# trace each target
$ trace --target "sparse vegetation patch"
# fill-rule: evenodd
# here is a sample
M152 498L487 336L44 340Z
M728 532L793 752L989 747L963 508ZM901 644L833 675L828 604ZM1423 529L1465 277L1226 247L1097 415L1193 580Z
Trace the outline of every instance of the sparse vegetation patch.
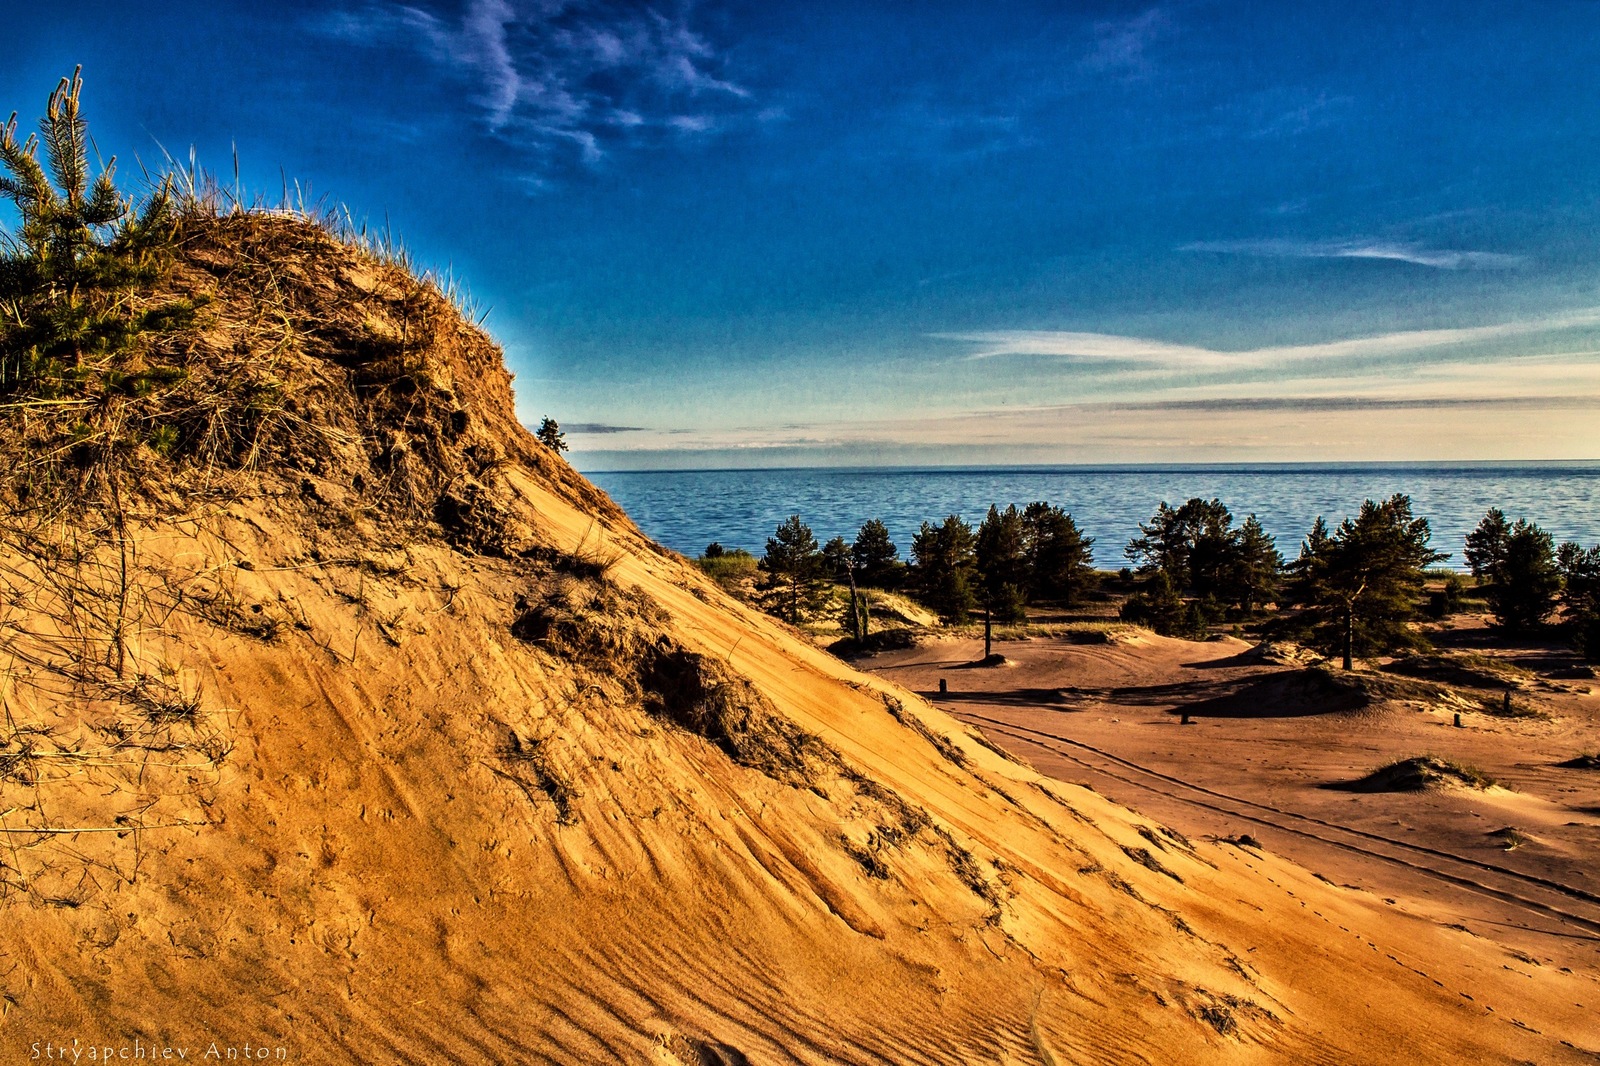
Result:
M1430 755L1423 755L1400 760L1380 768L1360 779L1338 787L1351 791L1366 792L1408 792L1448 788L1470 788L1482 790L1496 785L1495 780L1478 768Z

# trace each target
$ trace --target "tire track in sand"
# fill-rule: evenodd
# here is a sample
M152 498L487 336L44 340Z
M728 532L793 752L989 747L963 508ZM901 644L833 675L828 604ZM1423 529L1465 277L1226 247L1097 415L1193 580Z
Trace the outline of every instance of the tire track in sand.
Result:
M962 709L957 717L1049 751L1094 772L1182 802L1395 865L1588 931L1590 940L1600 938L1600 895L1542 877L1376 834L1219 792L1141 765L1081 741ZM1588 912L1574 914L1574 905Z

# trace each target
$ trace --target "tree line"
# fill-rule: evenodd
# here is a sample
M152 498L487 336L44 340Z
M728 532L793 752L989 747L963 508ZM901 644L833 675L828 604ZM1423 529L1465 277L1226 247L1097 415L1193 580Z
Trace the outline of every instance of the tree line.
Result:
M884 523L877 518L866 521L851 544L837 536L819 548L814 535L798 514L788 517L768 540L760 566L785 593L781 614L795 621L814 600L820 582L832 581L861 587L908 592L950 623L965 623L980 607L1000 621L1021 621L1027 604L1047 601L1071 606L1081 601L1098 583L1092 555L1092 538L1084 537L1069 513L1042 501L1019 510L1013 505L1002 511L993 506L976 529L954 513L939 523L924 522L912 541L909 560L903 560ZM708 547L707 556L722 555L723 549L714 544Z
M1552 536L1537 525L1522 519L1510 523L1500 509L1492 507L1466 541L1464 556L1472 574L1487 585L1487 600L1499 626L1515 632L1536 632L1547 627L1559 609L1564 616L1579 648L1590 661L1600 661L1600 546L1584 547L1570 540L1557 546Z
M1397 494L1384 500L1370 500L1335 526L1318 516L1293 560L1286 559L1253 513L1239 523L1220 499L1192 498L1175 507L1164 501L1124 549L1122 618L1168 635L1202 638L1220 624L1253 622L1269 637L1298 640L1352 664L1354 658L1419 646L1423 641L1409 624L1429 610L1442 614L1465 588L1455 574L1430 598L1425 591L1430 569L1449 556L1432 548L1430 522L1414 513L1409 496ZM1094 566L1093 542L1063 508L1039 500L1020 508L992 506L975 529L958 514L921 525L904 560L881 519L864 522L851 543L837 536L821 546L798 514L778 525L757 565L781 594L776 612L794 622L815 611L829 583L850 586L846 629L863 638L868 630L866 589L906 592L954 625L976 616L1002 623L1024 622L1029 604L1078 605L1095 593L1104 577ZM1587 658L1600 661L1600 547L1560 544L1535 524L1491 508L1466 541L1465 558L1498 629L1523 634L1543 632L1560 622ZM733 555L714 543L704 554L707 561Z
M1421 645L1421 637L1408 625L1430 607L1443 614L1463 589L1459 578L1450 574L1436 599L1423 596L1429 568L1450 557L1432 548L1429 520L1414 514L1409 496L1397 494L1383 501L1365 500L1357 514L1332 527L1320 515L1304 539L1297 558L1286 562L1253 514L1237 527L1221 500L1191 499L1176 509L1163 502L1125 551L1145 578L1144 586L1124 603L1121 616L1167 634L1201 637L1219 622L1256 618L1270 607L1274 616L1263 625L1266 635L1296 639L1341 658L1348 669L1356 656L1386 653ZM1552 536L1524 518L1510 523L1499 508L1491 508L1465 542L1465 559L1487 601L1492 624L1504 632L1527 635L1549 631L1559 611L1576 646L1590 660L1600 660L1600 546L1586 549L1573 541L1556 546Z

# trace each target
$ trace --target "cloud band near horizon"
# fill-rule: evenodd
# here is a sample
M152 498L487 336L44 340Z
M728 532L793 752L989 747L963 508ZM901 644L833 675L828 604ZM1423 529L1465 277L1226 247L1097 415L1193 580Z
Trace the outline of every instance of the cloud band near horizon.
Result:
M1469 250L1429 249L1416 243L1366 239L1347 241L1306 241L1287 239L1246 239L1190 242L1179 246L1178 251L1248 255L1273 258L1386 260L1445 270L1506 270L1522 266L1528 261L1524 256L1502 253Z

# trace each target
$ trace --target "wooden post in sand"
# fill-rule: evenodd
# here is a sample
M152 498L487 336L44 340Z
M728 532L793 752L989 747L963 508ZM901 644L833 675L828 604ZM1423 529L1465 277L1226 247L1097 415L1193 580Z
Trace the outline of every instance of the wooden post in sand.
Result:
M984 634L984 660L989 659L992 653L992 613L990 604L986 597L985 603Z
M1345 627L1343 643L1343 670L1350 671L1353 667L1353 639L1354 621L1353 600L1346 604L1345 621Z
M939 678L939 693L943 695L948 693L948 688L947 679L943 678Z
M867 635L867 609L864 596L859 594L854 576L854 568L851 564L846 571L849 578L850 594L849 616L850 620L851 634L857 642L865 642Z

